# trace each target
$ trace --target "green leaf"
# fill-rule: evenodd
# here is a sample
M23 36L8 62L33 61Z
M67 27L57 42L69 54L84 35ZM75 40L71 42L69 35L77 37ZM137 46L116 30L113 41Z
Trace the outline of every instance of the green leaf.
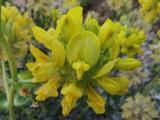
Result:
M18 80L18 87L21 88L33 88L39 85L40 84L36 84L32 82L32 79L29 79L25 80Z
M16 107L20 107L25 105L29 103L30 101L30 99L26 97L20 96L18 93L15 95L14 104Z
M7 108L7 99L5 93L1 92L0 93L0 108L2 109Z
M18 74L18 78L21 80L25 80L30 79L33 77L30 71L23 71Z

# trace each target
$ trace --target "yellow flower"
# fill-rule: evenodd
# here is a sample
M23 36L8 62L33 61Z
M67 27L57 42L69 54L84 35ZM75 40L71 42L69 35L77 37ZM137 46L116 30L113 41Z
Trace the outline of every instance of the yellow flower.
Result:
M65 84L62 89L61 92L64 96L64 98L62 100L63 113L65 116L69 116L68 115L73 108L75 107L76 103L77 100L79 100L77 99L81 97L83 93L82 89L75 85L77 84L73 83L68 83L70 84Z
M25 64L32 73L34 77L32 81L36 83L39 82L46 82L37 90L36 90L35 94L37 95L36 98L37 100L42 101L43 101L49 97L56 97L58 95L57 90L59 86L59 84L61 77L55 74L58 70L58 68L56 64L46 55L38 49L32 45L30 46L30 50L32 54L36 59L36 62L32 62Z
M6 6L2 6L2 21L3 19L5 23L6 21L6 23L10 20L14 19L16 15L17 16L19 13L18 9L14 6L10 6L8 5Z
M63 19L65 20L59 21L58 25L61 24L61 28L60 31L62 35L63 39L65 39L67 41L76 33L80 32L82 28L82 16L83 18L82 13L82 8L80 7L76 7L72 9L66 14L67 15L61 17L60 20ZM76 18L78 19L75 19Z
M40 43L41 43L51 51L49 55L44 54L43 52L31 45L30 50L32 54L35 58L35 62L31 62L27 63L27 66L33 75L33 82L41 82L44 84L37 90L36 95L37 95L36 99L41 101L46 99L49 97L53 97L57 96L57 88L63 87L62 88L60 93L64 96L61 103L63 109L62 111L64 116L68 116L71 111L76 107L76 103L83 95L87 96L87 100L88 106L92 108L97 114L101 114L105 112L105 108L106 100L93 89L98 87L103 89L111 95L120 95L126 93L128 89L129 80L124 77L117 77L111 76L110 72L115 69L133 70L140 66L140 62L133 58L121 58L121 45L125 42L124 38L126 34L126 27L121 25L119 22L115 22L115 23L108 19L101 27L96 20L88 17L83 26L82 23L82 7L75 7L67 13L60 18L57 22L57 27L54 29L50 28L46 31L40 27L34 26L32 29L35 39Z
M38 49L32 45L30 45L30 50L32 54L35 58L37 62L44 62L49 60L49 57L42 52Z
M33 32L34 35L37 40L41 43L42 43L47 47L53 51L51 52L55 55L54 56L52 59L55 65L61 67L64 65L65 59L65 51L64 47L60 41L59 43L58 39L57 41L54 35L54 33L52 37L49 32L51 31L49 31L47 32L40 28L36 26L32 28ZM52 28L48 29L51 30L51 29Z
M136 28L127 28L124 33L123 31L119 36L119 39L124 41L121 41L120 46L121 53L127 54L129 56L134 56L136 54L141 54L142 52L141 48L141 44L144 42L145 38L144 31L140 30Z
M124 29L123 25L122 27L121 24L118 22L113 23L115 22L113 22L109 19L108 18L102 26L101 25L99 32L98 37L100 40L102 50L103 49L107 49L111 47L115 39L115 38L122 29Z
M29 13L26 12L22 15L20 15L20 14L16 16L12 24L12 30L13 34L17 40L18 39L20 41L27 40L27 41L31 39L32 35L31 37L31 28L34 24L33 23L32 18L30 18Z
M32 27L32 31L34 36L37 41L45 45L45 47L48 47L46 48L51 49L51 43L54 38L55 40L54 35L53 33L52 36L48 33L50 32L47 32L41 28L37 26L33 26L35 27ZM51 28L50 29L51 31Z
M89 13L88 15L85 22L85 29L90 31L97 35L99 34L99 30L100 28L98 22L95 18L91 18L91 16Z
M37 96L36 95L36 100L43 101L47 98L50 97L54 97L58 96L58 91L57 93L58 85L57 80L55 79L50 79L50 80L35 91L35 93Z
M51 79L52 79L54 73L56 73L58 71L59 67L57 67L57 65L53 62L55 61L51 61L50 58L38 49L36 48L32 45L31 44L30 48L32 55L36 58L36 62L31 62L26 64L26 65L28 68L32 73L34 77L33 82L40 82L45 81Z

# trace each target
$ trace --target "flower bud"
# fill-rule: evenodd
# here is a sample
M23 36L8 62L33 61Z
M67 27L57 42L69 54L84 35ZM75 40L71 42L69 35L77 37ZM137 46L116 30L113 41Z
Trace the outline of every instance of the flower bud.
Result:
M133 70L140 66L141 64L139 60L132 58L119 58L116 63L115 66L117 69L127 70L128 71Z

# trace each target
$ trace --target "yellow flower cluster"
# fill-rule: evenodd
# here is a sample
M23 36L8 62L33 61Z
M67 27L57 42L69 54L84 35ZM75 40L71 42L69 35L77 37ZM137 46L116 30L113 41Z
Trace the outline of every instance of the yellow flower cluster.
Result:
M150 100L152 99L148 96L145 96L139 93L138 93L133 97L135 98L130 97L126 99L126 104L125 102L122 106L123 112L122 117L126 120L153 120L153 119L158 117L158 112L156 110L154 105L156 104Z
M2 6L2 18L4 34L9 43L10 43L16 57L21 57L25 55L27 51L27 44L26 42L31 39L32 34L31 29L34 24L33 23L32 19L26 11L24 14L21 14L15 6L12 6L8 5L6 6ZM5 52L1 50L1 57L4 56L2 57L6 58Z
M135 9L131 11L127 14L125 14L121 15L120 19L120 23L123 23L121 24L131 26L137 28L141 30L144 30L145 33L147 33L151 30L152 26L150 23L149 25L147 21L144 21L143 16L143 14L139 12L139 9Z
M128 54L128 56L133 56L138 53L138 54L142 54L144 52L141 50L141 46L140 45L144 42L145 38L144 31L140 30L136 28L128 28L128 30L127 28L125 32L126 32L124 39L123 37L122 40L124 40L121 45L122 46L121 53Z
M135 36L131 37L126 33L128 40L121 40L124 36L124 32L127 28L122 26L117 22L113 22L108 18L103 25L99 27L97 20L88 16L83 25L83 9L80 7L75 7L70 10L67 14L61 16L61 18L57 21L57 25L56 29L50 27L47 31L35 25L32 29L35 38L38 42L42 44L52 52L49 55L45 54L41 51L32 45L30 46L30 50L32 54L35 58L35 62L28 62L26 65L33 75L33 83L43 83L41 87L35 91L37 101L43 101L49 97L54 97L58 96L57 88L62 88L60 93L64 96L61 103L63 109L63 113L66 117L70 113L72 109L76 107L76 103L79 98L86 95L88 106L91 107L97 114L101 114L105 112L105 108L106 100L102 96L97 93L96 88L99 87L103 89L111 95L120 95L126 93L128 89L129 80L127 78L119 76L117 77L111 76L110 72L114 69L117 69L131 71L135 69L141 65L140 61L136 59L132 58L124 57L120 57L121 49L123 46L124 42L128 42L131 38L135 39ZM129 49L126 45L127 43L124 45L125 49ZM131 44L134 46L134 43Z
M160 59L159 55L160 53L160 43L154 43L154 45L150 45L150 49L152 50L152 54L150 56L153 60L153 62L154 64L159 63Z
M160 1L158 0L139 0L140 6L141 6L140 10L144 15L144 19L148 22L152 23L159 19L160 17Z

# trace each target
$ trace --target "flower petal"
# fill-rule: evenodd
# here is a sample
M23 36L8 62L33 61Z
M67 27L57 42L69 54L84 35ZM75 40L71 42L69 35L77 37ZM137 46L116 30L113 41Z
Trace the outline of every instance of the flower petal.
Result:
M120 23L118 22L113 23L115 22L113 22L109 19L108 18L102 26L101 26L98 37L100 39L101 45L101 49L107 49L113 46L111 45L113 44L115 35L117 35L117 34L121 29L122 31L122 27Z
M71 65L76 62L80 60L85 62L85 63L90 65L91 66L92 66L97 62L100 55L100 44L97 38L92 32L87 31L83 31L79 33L74 36L68 43L66 49L66 56L68 60Z
M83 19L82 12L83 11L82 7L74 7L76 8L72 8L66 15L62 17L60 21L58 22L58 26L57 30L60 31L63 38L64 39L67 41L69 41L74 34L80 32L80 31L82 28L82 17Z
M49 97L54 97L58 96L58 91L57 93L58 85L58 81L56 79L52 79L50 80L39 88L39 89L36 90L35 93L37 96L36 95L36 100L43 101Z
M113 68L116 62L116 60L112 60L114 61L111 61L107 63L91 78L95 79L101 77L110 72Z
M65 49L61 42L57 40L53 40L52 43L52 54L54 63L58 66L61 67L64 65L65 59Z
M81 88L76 85L76 83L67 83L69 84L65 84L62 89L61 92L61 94L66 95L67 94L71 94L78 97L81 97L83 92Z
M32 27L32 30L33 34L37 41L43 44L48 48L50 49L51 47L51 42L53 38L52 38L50 34L49 34L43 29L37 26L33 26L35 27Z
M36 65L38 64L35 62L28 62L27 64L26 62L26 66L31 72L32 70L35 66Z
M85 22L85 29L90 31L94 33L96 35L98 35L99 31L99 27L98 22L96 19L91 18L90 13L87 17L86 21Z
M64 116L68 116L72 109L76 106L76 102L78 99L78 97L71 94L66 94L63 98L61 103L62 105L62 109L63 107L62 111Z
M57 19L57 24L56 31L58 35L61 33L61 29L64 29L62 27L65 21L66 17L66 15L62 15L58 21Z
M32 45L30 45L30 50L32 54L36 59L37 62L45 62L49 60L49 57L42 52L38 49Z
M27 66L32 73L32 75L37 79L35 80L39 80L35 82L39 82L51 79L53 76L58 70L58 68L54 65L56 64L50 63L27 63Z
M70 10L67 14L67 17L70 17L68 18L74 20L72 22L76 25L76 29L79 29L80 30L82 26L83 18L83 14L82 16L83 12L83 8L79 6L77 7L75 7ZM76 19L75 20L75 18L76 18Z
M127 92L128 90L129 80L127 78L123 77L111 77L111 79L118 83L120 87L120 89L119 94L123 94Z
M62 89L61 92L64 96L64 98L62 100L63 114L65 116L67 116L70 112L75 106L76 105L76 101L82 96L83 92L81 88L77 87L75 83L68 83L70 84L65 84Z
M112 47L111 46L110 55L110 60L113 60L117 58L120 52L120 44L118 42L117 43L115 39Z
M89 87L86 92L87 94L88 99L87 102L90 107L92 107L92 108L97 114L101 114L105 112L105 106L106 102L104 98L97 93L92 87Z

